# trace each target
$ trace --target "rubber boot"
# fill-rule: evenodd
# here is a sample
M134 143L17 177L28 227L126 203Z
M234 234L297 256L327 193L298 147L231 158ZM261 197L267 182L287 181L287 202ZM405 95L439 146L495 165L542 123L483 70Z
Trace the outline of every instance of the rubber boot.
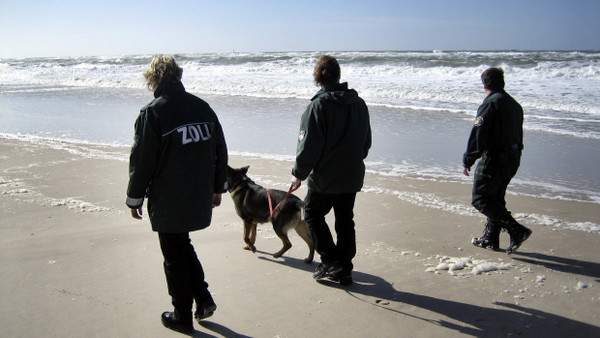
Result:
M506 229L510 236L510 243L506 250L506 254L510 254L514 252L529 238L532 233L530 229L520 224L510 215L507 219L502 221L502 226Z
M474 237L472 240L472 244L484 248L488 248L495 251L499 251L499 239L501 228L497 223L488 218L488 220L485 226L484 232L482 236L478 238Z

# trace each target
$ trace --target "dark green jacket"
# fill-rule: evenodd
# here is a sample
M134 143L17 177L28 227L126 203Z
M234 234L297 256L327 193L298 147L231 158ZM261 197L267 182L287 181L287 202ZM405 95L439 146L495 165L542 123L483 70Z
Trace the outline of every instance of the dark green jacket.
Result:
M129 172L130 178L128 187L126 204L131 208L138 208L142 206L144 197L148 196L148 213L154 231L169 233L182 233L204 228L211 225L213 194L226 192L227 148L221 126L215 113L206 102L195 96L186 92L181 82L170 82L160 86L154 93L155 99L143 108L135 123L135 136L130 157Z
M469 168L486 152L492 153L510 150L521 150L523 147L523 132L522 128L523 120L523 110L519 103L503 90L490 93L483 102L478 109L476 118L468 142L466 151L463 156L463 166Z
M371 129L368 109L364 101L360 98L355 90L349 89L347 83L344 83L321 89L313 98L302 116L297 146L296 161L291 173L300 180L308 179L307 184L309 189L321 193L351 193L360 191L363 185L365 170L364 160L367 156L371 145Z

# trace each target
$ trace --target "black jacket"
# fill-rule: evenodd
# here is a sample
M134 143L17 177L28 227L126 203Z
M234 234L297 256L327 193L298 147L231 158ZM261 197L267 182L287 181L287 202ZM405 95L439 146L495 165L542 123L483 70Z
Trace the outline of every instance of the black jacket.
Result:
M521 150L523 147L523 110L519 103L503 90L490 93L479 107L475 121L468 142L466 151L463 156L463 166L469 168L486 152L492 153L510 150Z
M368 107L355 90L348 88L347 82L322 89L316 93L302 116L297 146L296 160L292 172L294 176L301 180L308 178L307 184L309 189L322 193L350 193L360 191L363 185L365 170L364 160L367 156L371 145L371 131Z
M183 233L207 227L211 223L213 194L226 192L227 149L222 129L215 113L206 102L195 96L186 92L181 82L171 82L160 85L154 94L155 100L143 107L135 123L135 136L130 157L129 172L130 178L127 193L127 205L131 208L142 207L144 196L148 196L148 211L153 230L168 233Z

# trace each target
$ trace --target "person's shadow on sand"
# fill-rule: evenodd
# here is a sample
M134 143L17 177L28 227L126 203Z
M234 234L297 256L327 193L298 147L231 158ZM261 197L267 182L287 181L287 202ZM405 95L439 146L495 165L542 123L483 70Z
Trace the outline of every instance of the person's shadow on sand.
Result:
M600 264L598 263L583 261L538 253L535 253L518 251L518 252L513 253L513 259L531 264L540 265L553 270L574 274L596 278L596 281L600 282Z
M487 307L448 300L396 290L394 286L382 278L359 271L353 271L354 284L350 286L341 286L336 283L326 280L318 281L322 285L343 290L350 296L373 306L405 316L420 320L428 324L444 327L468 335L488 337L514 335L543 337L560 336L571 336L600 337L600 327L543 311L503 302L495 302L493 307ZM258 258L312 272L315 264L306 264L301 260L287 257L277 260L267 257ZM432 312L430 314L419 311L401 311L402 304L416 307ZM400 303L399 307L391 302ZM363 296L371 297L366 300Z
M250 338L252 337L244 335L236 332L224 326L214 322L206 320L204 320L199 323L202 327L213 332L218 335L213 335L208 333L196 330L192 333L188 334L183 334L191 337L200 338L206 338L229 337Z

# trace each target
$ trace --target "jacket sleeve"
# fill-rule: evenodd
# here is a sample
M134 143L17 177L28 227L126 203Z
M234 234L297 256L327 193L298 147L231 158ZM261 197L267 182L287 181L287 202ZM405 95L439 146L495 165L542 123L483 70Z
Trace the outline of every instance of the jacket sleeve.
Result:
M151 118L150 107L141 111L135 123L134 143L133 143L130 155L129 172L129 180L126 203L131 208L138 208L142 206L146 191L149 186L159 158L160 142L160 135L157 129L156 122Z
M217 132L215 133L216 141L215 167L214 186L215 193L223 193L227 192L227 175L228 153L225 139L222 127L217 120Z
M494 108L492 102L484 102L479 108L467 145L467 149L463 156L463 167L470 168L478 158L480 158L487 149L489 135L492 124Z
M316 166L320 158L325 145L325 134L319 125L319 120L322 120L318 106L313 103L307 109L302 116L298 139L295 165L292 170L292 175L301 180L305 180Z

